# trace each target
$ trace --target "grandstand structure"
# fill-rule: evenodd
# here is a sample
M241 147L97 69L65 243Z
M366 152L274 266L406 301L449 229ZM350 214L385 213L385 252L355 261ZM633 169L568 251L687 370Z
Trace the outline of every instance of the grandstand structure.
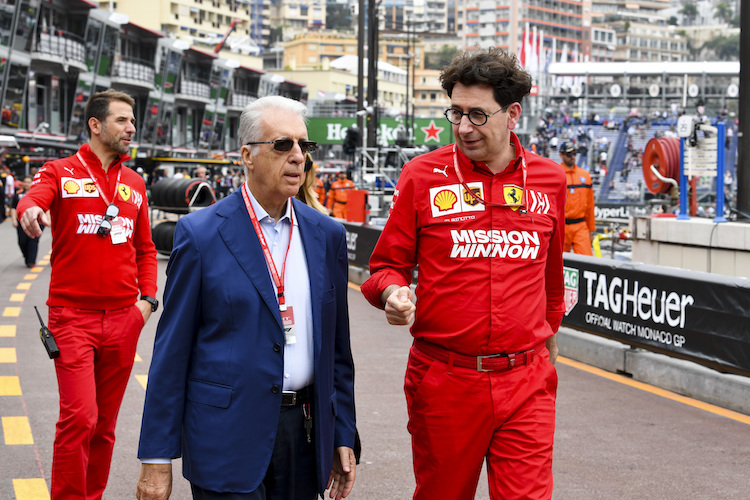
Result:
M551 63L546 74L537 80L540 87L536 109L545 109L539 116L545 130L528 131L530 136L536 135L546 148L542 152L556 161L560 161L558 150L550 146L566 141L587 144L587 156L583 159L579 154L578 162L588 165L596 184L597 202L642 203L650 196L643 186L642 164L639 157L650 138L673 135L677 120L681 114L700 115L702 119L715 125L719 121L725 122L727 131L725 169L736 179L737 148L738 144L737 121L739 102L739 62L670 62L648 63L632 62L610 63ZM698 193L714 190L713 179L700 179ZM603 152L606 159L603 165L598 156Z

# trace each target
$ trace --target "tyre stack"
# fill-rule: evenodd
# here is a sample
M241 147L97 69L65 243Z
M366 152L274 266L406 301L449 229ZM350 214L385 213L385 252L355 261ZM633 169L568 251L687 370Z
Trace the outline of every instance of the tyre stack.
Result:
M213 188L206 184L205 180L196 178L165 178L151 186L150 194L150 204L152 208L168 213L185 214L196 209L203 208L215 203L215 194ZM170 255L173 247L173 236L177 222L170 220L164 220L152 225L152 237L158 253L165 255Z

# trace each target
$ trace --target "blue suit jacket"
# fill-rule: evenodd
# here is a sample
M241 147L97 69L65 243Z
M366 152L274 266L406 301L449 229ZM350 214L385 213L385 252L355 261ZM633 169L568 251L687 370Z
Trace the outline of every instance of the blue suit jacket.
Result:
M183 457L183 476L201 488L217 491L250 492L261 484L272 454L281 405L284 337L278 304L260 245L239 189L218 203L181 218L176 228L164 296L164 310L158 325L146 394L138 457ZM312 302L314 358L314 425L319 492L324 491L331 468L335 446L353 447L355 432L353 364L350 347L347 297L348 261L344 226L294 199L294 209L306 255Z

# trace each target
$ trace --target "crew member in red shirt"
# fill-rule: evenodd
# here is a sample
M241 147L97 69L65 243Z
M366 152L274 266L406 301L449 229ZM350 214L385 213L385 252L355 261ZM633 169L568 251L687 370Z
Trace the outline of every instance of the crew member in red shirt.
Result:
M441 82L452 102L445 115L452 125L456 143L419 156L405 165L399 179L390 216L370 260L371 277L362 285L362 292L371 304L384 310L390 324L411 325L414 342L410 352L405 381L416 485L415 500L474 498L480 472L486 459L491 499L550 499L552 494L552 453L554 436L557 377L553 362L557 354L556 333L564 313L562 248L564 233L565 179L557 163L525 151L513 131L522 113L521 101L531 90L531 76L521 69L515 56L498 48L458 53L441 74ZM412 270L418 266L416 296L411 290Z
M151 238L145 183L140 175L124 165L135 129L134 100L127 94L110 89L93 95L84 108L85 124L90 139L75 155L46 163L35 176L31 190L18 204L17 210L22 227L31 238L42 234L40 225L51 225L45 211L51 211L52 249L52 268L49 295L49 327L61 351L54 363L58 380L60 412L55 435L51 481L51 499L101 499L106 486L115 439L116 420L135 357L137 341L142 327L158 306L156 298L157 252Z
M565 211L565 232L564 251L584 255L593 256L591 243L596 229L595 222L595 207L594 196L591 178L589 172L577 166L575 160L577 151L573 143L567 142L560 146L561 165L564 169L567 183L567 199Z

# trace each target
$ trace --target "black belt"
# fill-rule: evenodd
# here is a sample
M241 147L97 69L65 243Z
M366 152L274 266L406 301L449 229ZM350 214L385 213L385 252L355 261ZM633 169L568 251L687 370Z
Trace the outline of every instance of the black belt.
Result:
M474 369L479 372L488 372L493 371L498 372L509 371L515 367L531 364L535 352L538 353L545 347L545 343L543 342L531 349L523 351L512 353L472 356L450 351L436 344L417 338L414 342L414 347L423 353L439 361L446 363L451 363L455 366L466 368Z
M566 225L576 224L578 223L585 222L585 218L571 219L567 219L566 217L565 222Z
M313 389L311 385L298 391L282 391L282 400L281 407L287 407L297 406L312 402L313 396Z
M334 200L334 203L343 204L347 204L347 202L345 202Z

